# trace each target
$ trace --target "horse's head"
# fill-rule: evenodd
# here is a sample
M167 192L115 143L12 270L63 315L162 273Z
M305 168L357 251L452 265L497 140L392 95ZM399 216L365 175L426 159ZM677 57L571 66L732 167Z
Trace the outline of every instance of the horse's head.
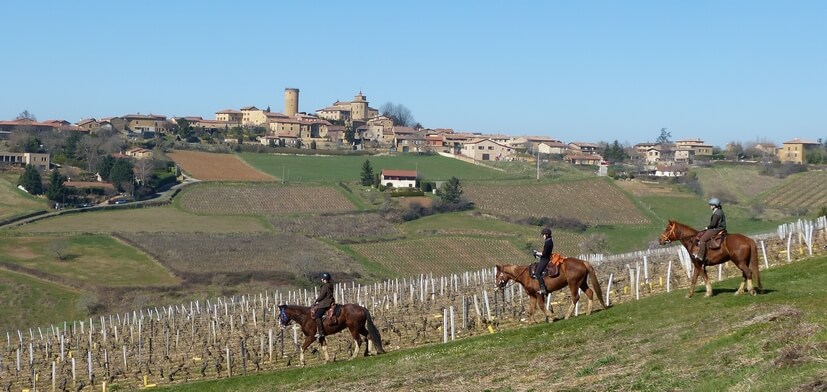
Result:
M659 238L659 245L663 245L677 239L676 232L677 225L675 221L670 220L665 229L661 234Z
M495 269L496 269L495 282L495 290L500 290L504 288L511 279L511 276L503 271L503 267L501 265L497 265Z
M288 326L291 320L286 311L287 305L279 305L279 323L282 328L284 328Z

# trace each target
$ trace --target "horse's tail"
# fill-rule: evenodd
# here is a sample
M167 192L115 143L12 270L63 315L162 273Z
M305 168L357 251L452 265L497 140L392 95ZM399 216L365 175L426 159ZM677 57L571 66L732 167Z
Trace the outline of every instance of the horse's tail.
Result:
M378 329L377 329L367 308L365 308L366 318L366 326L369 333L369 336L375 347L378 354L384 354L385 352L383 348L380 335Z
M750 238L750 268L755 281L755 284L758 288L758 293L764 293L760 277L760 268L758 260L758 255L756 241Z
M596 273L592 265L584 260L584 264L585 264L588 271L588 274L591 284L601 306L606 310L607 306L603 297L603 293L597 278Z

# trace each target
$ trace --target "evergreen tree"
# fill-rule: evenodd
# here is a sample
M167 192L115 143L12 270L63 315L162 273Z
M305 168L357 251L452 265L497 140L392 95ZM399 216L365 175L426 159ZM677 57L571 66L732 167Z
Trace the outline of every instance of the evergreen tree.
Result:
M115 162L115 158L107 154L101 161L98 166L98 172L103 179L108 181L110 176L110 172Z
M58 170L55 169L51 172L49 180L49 184L46 191L46 196L49 200L56 201L61 201L65 196L67 192L67 188L62 184L66 181L66 177L60 174Z
M109 174L110 182L120 191L124 191L124 184L129 184L134 182L134 172L132 163L127 159L117 159L113 165Z
M441 199L445 203L456 203L460 201L463 192L462 187L459 180L455 177L451 177L448 181L443 184L438 191L437 194Z
M42 194L42 180L40 175L37 170L33 165L29 164L30 165L26 165L24 172L18 179L18 184L24 187L27 191L29 193L33 195L38 195Z
M362 166L361 177L361 185L366 186L371 186L374 182L374 174L373 169L369 161L367 158Z

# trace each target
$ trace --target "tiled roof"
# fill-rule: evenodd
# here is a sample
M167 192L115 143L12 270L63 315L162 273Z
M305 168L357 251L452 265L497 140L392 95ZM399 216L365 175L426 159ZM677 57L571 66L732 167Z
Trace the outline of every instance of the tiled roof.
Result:
M383 176L388 176L409 177L416 177L417 175L417 171L413 170L389 170L383 169L381 173L382 173Z

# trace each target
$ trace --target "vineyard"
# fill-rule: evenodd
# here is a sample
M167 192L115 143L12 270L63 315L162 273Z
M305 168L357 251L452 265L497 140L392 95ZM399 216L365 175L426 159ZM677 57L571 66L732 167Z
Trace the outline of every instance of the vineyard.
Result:
M191 283L212 282L217 275L230 280L248 281L252 280L292 286L306 275L316 276L320 270L328 270L339 275L353 279L358 278L361 274L361 268L351 257L316 240L293 234L239 234L169 233L122 233L118 237L150 254L175 273Z
M313 289L286 292L272 292L146 308L129 312L8 332L0 344L0 385L8 390L34 389L77 390L99 390L107 388L137 388L222 378L274 370L297 365L297 343L303 335L294 328L280 329L277 323L278 303L310 305L317 293ZM385 350L394 350L449 341L511 328L522 323L526 316L528 299L519 285L512 285L500 292L493 291L494 260L485 269L441 276L422 274L365 285L342 283L335 285L338 302L362 304L370 311L382 336ZM633 301L654 294L686 287L687 273L673 247L648 253L618 256L593 263L609 304ZM821 248L827 241L827 229L821 227L814 237L817 243L801 243L802 234L790 232L785 240L773 234L761 240L762 268L810 257L813 249L817 255L826 253ZM354 348L345 333L329 336L328 342L334 359L342 360ZM552 293L551 306L557 315L568 304L567 292ZM719 280L738 274L730 268L710 269L712 280ZM506 244L482 240L477 246L486 250ZM315 364L321 361L319 352L309 352L308 363ZM426 248L428 244L412 242L412 247ZM581 298L577 314L582 313L585 299ZM218 238L207 238L209 243L217 242Z
M210 153L186 150L170 152L167 155L180 166L182 170L190 176L200 180L209 181L273 181L274 178L256 170L250 166L233 154L226 154Z
M191 212L203 214L245 214L270 215L296 213L311 213L352 211L356 209L351 202L333 187L329 186L303 186L232 184L196 184L184 191L180 197L179 202L182 208Z
M378 214L373 213L329 214L297 217L283 216L275 216L270 218L271 223L277 232L299 234L311 237L331 239L341 243L371 241L393 239L403 236L401 231Z
M774 188L760 199L767 205L784 208L804 208L812 211L816 211L820 208L827 207L827 172L808 172L791 177L780 185Z
M480 210L507 216L530 217L549 217L562 216L574 218L590 224L646 224L650 223L647 217L616 187L603 179L544 185L522 185L502 186L468 185L464 187L465 193L469 199L473 201Z
M509 261L516 263L524 263L527 258L527 251L518 249L507 240L499 239L438 236L440 237L395 241L391 243L379 243L357 244L351 245L352 249L363 256L381 265L390 271L396 276L403 276L422 273L444 274L464 270L471 270Z

